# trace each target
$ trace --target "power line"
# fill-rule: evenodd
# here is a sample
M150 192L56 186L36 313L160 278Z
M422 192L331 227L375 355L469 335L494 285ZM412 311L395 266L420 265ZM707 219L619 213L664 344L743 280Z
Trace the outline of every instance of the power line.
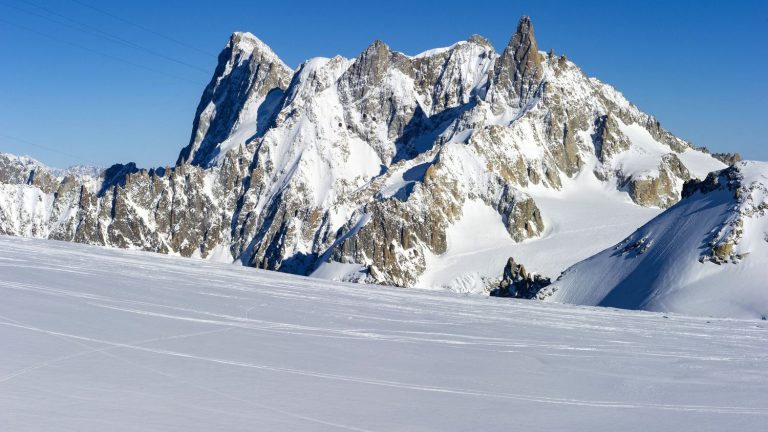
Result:
M199 82L177 75L142 65L120 57L98 51L84 45L69 41L23 25L4 19L0 16L0 22L23 29L32 33L60 43L66 44L100 56L125 63L135 67L176 79L199 85Z
M63 22L44 15L9 4L1 1L0 4L14 9L88 34L106 37L110 40L153 55L188 67L207 74L206 70L185 62L165 55L115 35L57 13L39 5L27 1L21 0L23 2L47 13L61 18L71 23ZM178 80L199 84L198 82L173 74L139 64L121 57L95 50L88 46L67 40L57 35L53 35L0 17L0 22L16 27L42 37L86 51L99 56L114 60L142 69ZM0 133L1 137L71 158L79 163L85 162L98 166L99 164L87 158L60 150L50 146L41 145L31 141L4 133ZM146 31L184 45L184 43L163 35L147 28L143 28ZM114 15L113 17L125 22L131 23ZM143 25L130 23L142 29ZM105 11L98 11L108 15L113 16ZM205 52L196 48L189 46L200 52ZM76 1L72 0L85 6L90 6Z
M176 59L165 54L123 38L112 34L90 25L76 20L29 1L25 0L19 0L22 2L46 12L49 14L59 17L76 25L74 28L93 35L105 37L116 42L137 50L144 51L155 56L190 68L208 74L210 71L200 67L181 60ZM48 17L42 16L44 18L56 22ZM31 13L23 9L18 9L26 12ZM65 23L58 22L60 25Z
M152 55L187 67L206 74L211 72L200 67L172 57L144 46L118 36L114 35L92 26L73 19L58 13L47 8L25 0L19 0L28 5L29 5L74 24L74 25L55 20L48 16L35 13L31 11L5 3L5 5L28 14L40 17L49 21L75 29L95 36L104 37L115 42Z
M8 139L14 141L35 147L69 157L77 161L86 162L91 164L95 166L99 166L100 164L86 158L65 152L51 147L38 144L27 140L22 138L17 137L3 133L0 133L0 137L3 137Z
M79 0L69 0L80 5L117 20L145 31L149 33L167 40L187 48L198 52L207 56L217 56L217 54L203 50L195 46L156 31L150 28L135 22L131 21L120 16L109 12L87 3Z

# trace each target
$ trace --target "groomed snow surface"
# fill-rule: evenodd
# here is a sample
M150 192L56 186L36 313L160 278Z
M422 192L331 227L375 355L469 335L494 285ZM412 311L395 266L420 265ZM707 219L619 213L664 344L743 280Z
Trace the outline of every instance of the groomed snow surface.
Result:
M3 431L501 431L520 430L661 431L758 431L768 424L768 325L763 321L722 320L562 305L436 292L343 284L175 257L31 239L0 237L0 423Z

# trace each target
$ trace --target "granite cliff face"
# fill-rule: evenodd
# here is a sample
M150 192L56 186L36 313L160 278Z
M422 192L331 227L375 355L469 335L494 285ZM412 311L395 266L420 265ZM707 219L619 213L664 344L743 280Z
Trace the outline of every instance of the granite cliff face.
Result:
M523 107L537 96L543 83L544 70L542 66L542 56L539 52L533 30L533 26L529 17L521 17L515 33L501 55L496 61L487 86L489 90L489 99L498 112L504 112L511 106Z
M280 100L292 77L293 71L281 61L269 47L249 34L239 32L232 35L227 45L219 55L217 68L211 81L206 88L199 104L193 125L193 131L189 145L182 149L176 165L189 162L195 165L208 165L228 149L252 138L267 126L276 104Z
M539 52L530 18L523 17L501 55L480 35L447 47L409 57L376 40L356 58L312 58L292 71L265 44L249 33L234 33L219 57L219 64L196 112L190 144L181 150L176 166L142 171L131 164L112 167L100 176L66 176L10 156L0 156L0 232L138 249L242 263L249 266L340 279L407 286L415 286L431 258L449 250L446 231L464 216L467 202L481 202L496 214L511 242L545 235L548 220L531 191L560 191L565 181L580 175L593 176L641 206L668 207L677 201L684 182L725 165L663 129L655 118L641 112L613 88L587 76L566 57Z

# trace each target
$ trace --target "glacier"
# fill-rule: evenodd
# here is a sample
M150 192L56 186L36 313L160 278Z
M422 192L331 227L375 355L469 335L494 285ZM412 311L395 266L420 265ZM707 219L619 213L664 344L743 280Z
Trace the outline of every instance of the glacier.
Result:
M151 431L270 430L313 431L505 431L509 430L680 431L762 430L768 420L767 371L768 324L764 321L724 319L564 305L421 290L348 284L159 254L0 235L0 346L0 422L5 430Z

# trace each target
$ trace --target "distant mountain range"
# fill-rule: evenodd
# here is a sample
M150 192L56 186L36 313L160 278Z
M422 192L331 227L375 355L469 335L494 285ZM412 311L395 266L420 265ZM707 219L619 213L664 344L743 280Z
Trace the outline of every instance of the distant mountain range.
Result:
M755 215L766 211L756 196L753 214L743 215L744 190L763 190L765 165L736 164L739 155L713 154L665 131L656 118L640 111L612 87L586 75L562 54L539 51L530 18L522 17L507 46L499 54L485 38L476 35L452 45L409 57L376 40L356 58L312 58L293 71L266 45L250 33L234 33L218 58L218 65L198 107L189 144L181 150L176 165L146 170L131 163L97 171L83 166L71 171L52 170L26 157L0 155L0 233L137 249L214 260L336 280L481 292L497 289L509 256L535 274L553 279L570 267L560 280L545 288L518 293L506 282L502 294L623 307L686 310L695 294L678 295L674 303L659 300L659 293L698 284L696 275L714 266L736 269L727 278L768 276L762 265L742 273L749 262L766 263L764 254L754 258L744 254L765 245L765 229L751 226ZM731 235L732 252L691 261L692 254L706 255L696 243L737 218L745 228L739 236ZM639 279L632 272L672 274L683 261L688 276ZM712 182L731 175L750 180L726 191ZM685 209L709 205L715 199L718 216ZM667 242L676 252L650 253ZM649 245L648 255L628 260ZM691 197L675 206L686 189Z

